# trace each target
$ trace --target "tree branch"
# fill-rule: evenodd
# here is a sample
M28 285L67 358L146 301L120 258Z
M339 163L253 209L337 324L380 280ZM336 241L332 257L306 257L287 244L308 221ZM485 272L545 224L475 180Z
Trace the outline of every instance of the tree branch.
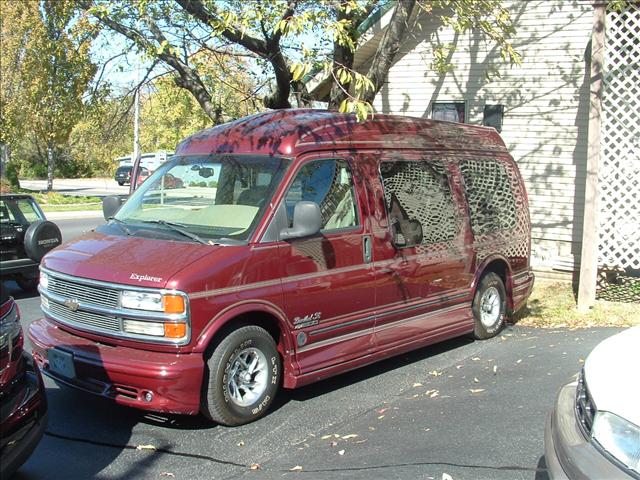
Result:
M389 24L384 33L367 74L368 79L372 81L374 89L365 93L363 100L367 102L372 103L376 95L382 87L385 78L401 45L404 36L408 28L408 23L415 6L417 0L402 0L396 2L396 6Z

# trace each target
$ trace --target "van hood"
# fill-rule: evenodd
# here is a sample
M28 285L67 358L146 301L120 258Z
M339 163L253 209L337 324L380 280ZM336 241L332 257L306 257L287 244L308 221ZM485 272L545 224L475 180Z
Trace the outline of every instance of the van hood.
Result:
M121 284L158 288L176 288L171 279L178 272L192 263L224 247L213 245L205 245L197 243L152 239L144 237L125 237L117 235L111 235L93 231L66 243L47 254L42 261L42 266L53 271L84 278Z

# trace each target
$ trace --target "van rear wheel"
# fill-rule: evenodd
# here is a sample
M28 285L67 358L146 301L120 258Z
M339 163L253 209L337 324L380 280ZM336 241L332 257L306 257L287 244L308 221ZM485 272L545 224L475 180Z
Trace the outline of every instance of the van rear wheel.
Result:
M472 309L475 321L474 336L477 339L487 339L493 337L500 331L504 324L506 308L506 290L503 282L499 276L492 271L482 277L474 298L472 305Z
M279 387L281 374L281 360L274 341L270 334L261 327L250 325L235 330L222 340L208 359L203 388L202 409L205 416L218 423L229 426L240 425L254 421L264 415L272 403Z

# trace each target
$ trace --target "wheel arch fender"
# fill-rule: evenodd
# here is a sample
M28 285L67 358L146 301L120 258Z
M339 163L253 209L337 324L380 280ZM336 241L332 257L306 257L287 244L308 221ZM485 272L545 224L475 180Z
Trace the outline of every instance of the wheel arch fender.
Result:
M253 300L233 304L212 317L198 337L193 349L193 353L204 353L213 344L236 326L252 324L263 327L273 336L275 327L277 327L279 338L274 338L281 354L285 359L293 353L293 347L289 330L284 312L274 304L260 300Z
M513 308L512 281L512 272L510 264L505 256L498 254L493 254L482 261L476 270L476 273L472 283L472 290L473 296L475 296L481 279L486 273L491 272L495 273L502 279L506 293L507 307L510 312Z

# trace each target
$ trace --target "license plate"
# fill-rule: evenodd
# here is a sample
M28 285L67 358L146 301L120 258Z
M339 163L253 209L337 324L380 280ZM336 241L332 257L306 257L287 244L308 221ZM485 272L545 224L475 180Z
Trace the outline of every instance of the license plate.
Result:
M49 349L47 353L49 365L49 370L53 373L71 379L75 378L76 374L73 358L73 354L57 349Z

